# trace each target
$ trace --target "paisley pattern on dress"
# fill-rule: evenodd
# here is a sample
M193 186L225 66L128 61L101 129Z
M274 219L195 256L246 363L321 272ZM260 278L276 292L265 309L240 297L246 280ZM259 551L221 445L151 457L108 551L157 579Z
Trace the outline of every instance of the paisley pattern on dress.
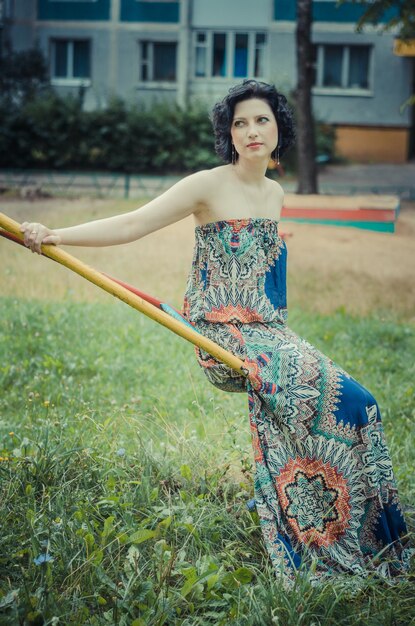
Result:
M265 543L276 570L290 579L301 565L313 562L316 578L337 572L365 574L371 570L390 576L406 570L412 552L407 543L407 532L398 497L396 484L376 401L370 393L330 359L287 327L286 276L287 251L285 242L278 236L278 222L264 218L250 218L220 221L196 227L193 264L188 280L184 304L184 315L200 332L245 361L250 375L245 378L196 347L198 360L210 382L223 390L248 393L251 431L255 462L255 499Z

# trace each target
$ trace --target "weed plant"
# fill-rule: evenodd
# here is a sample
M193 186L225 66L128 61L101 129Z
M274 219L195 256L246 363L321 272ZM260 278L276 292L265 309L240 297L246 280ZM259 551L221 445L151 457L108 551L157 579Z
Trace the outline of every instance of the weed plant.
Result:
M0 299L0 495L1 517L0 554L0 624L14 625L225 626L320 626L405 626L415 623L414 587L408 578L392 585L374 579L338 578L314 588L303 571L289 590L273 572L262 544L257 514L248 510L245 503L252 497L252 468L246 398L244 394L225 394L210 386L196 364L191 346L118 303L109 305L25 302L11 299ZM403 502L407 506L414 503L413 477L415 462L412 428L414 417L414 327L370 318L353 318L341 312L329 317L294 311L290 325L346 368L378 397ZM410 509L407 520L414 529Z

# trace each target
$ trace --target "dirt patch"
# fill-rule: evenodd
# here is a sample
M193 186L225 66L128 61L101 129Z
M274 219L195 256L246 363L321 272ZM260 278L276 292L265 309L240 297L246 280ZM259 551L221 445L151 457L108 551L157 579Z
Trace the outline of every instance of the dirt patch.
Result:
M375 309L395 312L409 319L415 317L415 204L408 203L403 208L399 216L395 233L380 233L351 228L286 223L282 226L294 234L289 240L289 292L291 301L296 305L312 307L319 311L328 312L341 307L352 313L366 314Z
M415 203L406 203L401 210L395 234L372 232L358 229L283 222L280 229L293 235L287 239L289 254L288 292L290 305L328 313L340 308L352 313L367 314L374 310L394 313L407 320L415 320ZM193 251L193 218L188 218L136 242L118 247L88 249L71 247L68 251L94 267L127 281L180 307ZM16 245L0 239L0 291L2 295L53 300L108 300L109 296L57 264L34 255ZM8 200L2 203L2 211L18 221L41 221L53 227L64 226L130 210L138 204L133 201L111 201L91 199L64 200L55 198L36 201Z

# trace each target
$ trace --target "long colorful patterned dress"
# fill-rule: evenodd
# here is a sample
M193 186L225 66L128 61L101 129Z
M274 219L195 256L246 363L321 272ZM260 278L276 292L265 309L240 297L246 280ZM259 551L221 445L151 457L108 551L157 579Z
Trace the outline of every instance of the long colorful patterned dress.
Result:
M228 391L247 391L255 461L255 499L264 539L275 569L290 577L301 564L314 561L317 576L334 572L365 573L372 569L389 576L406 568L410 553L405 543L406 528L398 498L397 488L376 402L370 393L331 360L286 326L286 244L279 236L277 221L263 218L251 218L220 221L196 227L194 257L185 295L184 316L203 334L246 361L250 373L247 380L200 349L196 349L200 364L209 379L215 386Z

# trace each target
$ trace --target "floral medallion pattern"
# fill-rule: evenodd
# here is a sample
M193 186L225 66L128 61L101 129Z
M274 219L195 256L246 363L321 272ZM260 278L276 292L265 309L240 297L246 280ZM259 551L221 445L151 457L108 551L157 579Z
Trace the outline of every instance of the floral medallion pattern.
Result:
M251 433L255 463L255 500L265 544L277 572L283 571L288 581L301 564L313 561L316 578L340 572L364 574L373 570L389 575L402 572L412 551L405 543L406 528L399 502L396 484L376 402L370 393L331 360L286 326L286 245L279 236L277 221L253 217L252 219L219 221L197 228L193 263L185 295L184 316L203 334L246 361L247 378L220 363L202 350L196 349L198 360L210 382L225 391L248 392Z
M322 464L321 460L296 458L291 460L282 470L276 481L276 485L282 508L298 540L306 545L327 546L338 540L344 533L349 524L351 507L349 501L349 493L346 480L337 470L328 463Z

